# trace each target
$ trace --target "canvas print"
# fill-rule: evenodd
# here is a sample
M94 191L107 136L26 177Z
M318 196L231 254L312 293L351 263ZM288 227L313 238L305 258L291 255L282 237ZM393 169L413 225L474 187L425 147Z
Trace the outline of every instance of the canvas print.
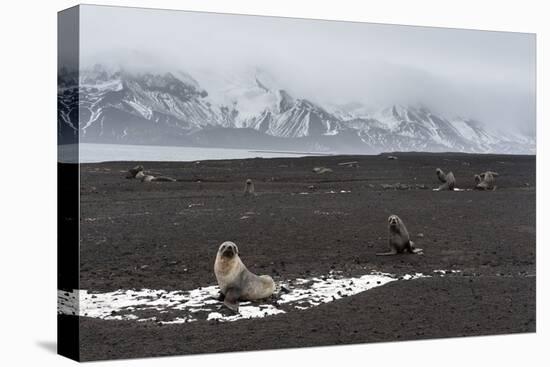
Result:
M531 34L103 6L81 5L58 13L58 238L58 350L63 355L80 361L412 340L532 332L536 331L536 181L535 34Z

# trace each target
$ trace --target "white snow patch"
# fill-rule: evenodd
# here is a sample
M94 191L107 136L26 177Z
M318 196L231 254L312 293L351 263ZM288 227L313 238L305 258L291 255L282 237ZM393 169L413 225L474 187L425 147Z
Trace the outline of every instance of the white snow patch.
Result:
M329 194L335 194L339 193L343 194L350 193L352 192L348 190L341 190L337 191L331 190L327 192L324 193Z
M471 191L473 190L471 189L462 189L454 187L452 191L458 192ZM434 188L433 191L450 191L448 190L441 190L438 188Z
M434 270L433 273L436 273L441 275L450 274L455 274L463 272L460 270L449 270L437 269L439 270Z
M275 300L270 303L241 302L238 314L231 314L218 299L219 287L214 285L186 291L172 291L148 289L134 290L120 290L103 293L96 293L85 290L75 290L71 292L58 290L58 314L75 315L110 320L157 321L164 324L174 324L198 321L214 320L228 322L244 319L259 318L295 311L301 311L369 290L395 281L419 279L430 276L419 273L406 275L400 278L390 274L375 272L357 277L343 277L334 271L325 276L308 278L301 278L280 282ZM152 313L163 317L151 316Z

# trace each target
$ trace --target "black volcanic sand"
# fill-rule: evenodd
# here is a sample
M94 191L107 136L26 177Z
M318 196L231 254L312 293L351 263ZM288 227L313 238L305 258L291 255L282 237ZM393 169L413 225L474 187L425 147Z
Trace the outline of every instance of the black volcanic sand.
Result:
M371 342L535 331L535 197L535 156L515 156L444 154L395 154L399 159L390 161L384 156L337 156L192 162L143 162L147 172L178 178L175 183L146 183L124 178L125 171L136 162L113 162L81 165L81 289L96 291L149 288L171 290L184 290L214 284L213 264L218 245L227 240L237 242L244 262L252 272L272 275L275 281L326 274L332 269L342 271L345 276L362 275L374 270L400 275L418 273L432 274L438 269L463 271L454 274L391 284L307 310L256 319L224 323L204 321L175 325L160 325L154 322L114 321L80 318L81 359L88 360ZM377 257L375 253L387 250L387 216L397 214L404 220L415 244L426 252L422 256L408 255ZM437 167L455 173L458 188L469 189L474 186L473 175L487 170L498 171L497 191L433 192L432 188L439 186L435 173ZM254 180L257 196L245 197L242 193L246 177ZM409 184L410 189L383 189L382 184ZM316 165L331 168L334 172L319 174L311 172ZM341 167L338 162L359 161L359 168Z

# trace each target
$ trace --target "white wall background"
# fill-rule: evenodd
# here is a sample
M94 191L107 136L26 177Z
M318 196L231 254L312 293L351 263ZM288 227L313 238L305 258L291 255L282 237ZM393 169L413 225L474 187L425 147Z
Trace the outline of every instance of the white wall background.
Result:
M2 1L0 13L0 82L1 174L4 179L0 179L0 273L0 364L7 366L18 365L63 366L73 363L55 354L56 326L56 27L57 11L78 3L62 0L35 1ZM433 0L339 1L271 0L161 0L95 1L100 4L266 15L496 30L536 32L538 51L537 133L538 143L538 202L537 229L545 231L544 222L550 218L544 208L550 203L548 192L540 188L550 177L542 168L548 164L548 140L549 100L543 94L545 87L550 89L549 72L542 67L550 61L550 26L544 1L529 0L513 1L472 0L450 1ZM549 359L547 351L549 328L549 285L548 277L549 251L542 247L548 245L540 233L538 237L537 262L538 281L537 334L392 343L245 353L238 353L107 362L100 365L132 366L153 365L167 366L196 365L210 366L259 364L264 367L291 364L326 366L364 364L375 366L388 366L402 364L409 366L458 366L487 364L503 366L538 365Z

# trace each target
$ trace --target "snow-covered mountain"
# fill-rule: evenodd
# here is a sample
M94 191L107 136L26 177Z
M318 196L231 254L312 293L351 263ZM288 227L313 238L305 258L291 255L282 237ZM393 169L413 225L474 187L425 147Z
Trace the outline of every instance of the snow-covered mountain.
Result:
M487 131L480 122L467 118L455 117L449 118L433 113L427 107L394 105L374 111L355 102L342 106L322 106L303 96L295 96L268 73L258 68L250 69L243 74L218 75L211 73L197 73L199 77L180 71L159 73L143 72L130 72L123 69L111 70L100 65L80 71L79 75L60 69L58 99L58 122L72 131L79 131L81 141L128 144L218 146L244 148L289 149L346 153L376 153L384 151L449 151L491 153L535 153L535 139L515 134Z
M386 148L394 147L398 150L481 152L485 153L496 151L495 146L499 141L498 137L493 136L471 120L457 118L451 121L442 116L433 113L425 107L415 107L395 105L384 109L375 114L373 120L378 123L361 130L361 136L372 144L377 140L383 143Z
M305 99L294 99L285 90L280 90L276 92L278 97L278 101L275 108L267 109L259 116L250 120L247 127L253 128L269 135L287 138L298 138L325 135L336 135L342 129L341 120L327 112L321 107Z

